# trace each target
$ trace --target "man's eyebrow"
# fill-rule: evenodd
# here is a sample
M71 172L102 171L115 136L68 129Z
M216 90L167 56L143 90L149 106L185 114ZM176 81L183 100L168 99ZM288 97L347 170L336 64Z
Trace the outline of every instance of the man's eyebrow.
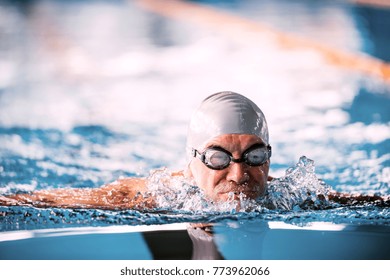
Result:
M256 143L252 145L245 149L244 152L256 147L257 148L263 148L267 146L263 143Z
M262 142L258 143L256 143L250 146L249 148L256 146L261 147L266 147L266 144Z
M245 151L250 149L254 147L265 147L267 146L263 143L262 142L258 143L255 143L247 148L246 147ZM226 148L221 146L217 144L211 144L211 145L206 147L206 149L208 148L212 148L221 149L227 151L229 151Z
M210 144L212 145L205 147L208 148L213 148L225 150L227 151L227 149L219 145L215 144Z

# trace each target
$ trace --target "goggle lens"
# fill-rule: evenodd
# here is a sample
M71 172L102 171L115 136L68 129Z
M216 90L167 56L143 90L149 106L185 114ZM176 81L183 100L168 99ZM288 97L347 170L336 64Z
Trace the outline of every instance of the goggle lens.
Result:
M266 162L267 158L267 150L264 149L266 148L257 148L245 154L245 156L244 161L249 165L254 166L258 166Z
M206 150L206 151L204 155L204 162L207 166L212 168L215 169L223 169L227 167L230 163L231 160L229 155L226 153L222 151L216 150L210 150Z

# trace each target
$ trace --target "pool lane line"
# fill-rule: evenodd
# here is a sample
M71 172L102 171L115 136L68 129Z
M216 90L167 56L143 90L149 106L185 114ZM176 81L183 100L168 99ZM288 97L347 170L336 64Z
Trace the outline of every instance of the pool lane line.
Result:
M356 5L375 6L373 7L384 8L390 8L390 0L348 0L351 2Z
M94 81L102 76L103 76L98 64L92 59L86 50L74 43L61 28L61 24L57 23L57 18L51 13L50 6L36 4L29 12L25 18L28 29L29 35L33 37L45 53L51 57L50 61L55 65L56 77L58 79L79 81Z
M390 83L390 64L367 54L349 52L336 49L310 39L277 30L259 22L243 18L239 16L203 5L180 0L137 0L136 3L142 8L151 12L174 19L186 21L207 27L220 32L227 33L230 37L236 35L235 38L242 41L245 35L252 35L247 39L252 41L259 38L259 36L265 36L274 39L279 46L286 48L294 48L311 50L321 54L326 60L329 63L339 67L381 78Z

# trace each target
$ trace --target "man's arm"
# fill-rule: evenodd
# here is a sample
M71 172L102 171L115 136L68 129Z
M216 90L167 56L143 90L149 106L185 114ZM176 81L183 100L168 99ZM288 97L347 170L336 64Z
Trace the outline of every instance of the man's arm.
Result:
M390 207L390 196L369 195L359 194L354 194L335 192L331 192L328 196L329 200L336 203L343 205L351 205L349 206L358 205L371 204L383 207Z
M146 182L144 178L127 178L118 180L114 182L103 186L99 188L90 188L82 189L78 188L56 189L36 191L30 194L18 194L6 196L0 196L0 205L11 206L19 205L20 206L29 205L43 208L50 207L73 208L81 208L118 209L137 209L154 208L154 199L146 195Z

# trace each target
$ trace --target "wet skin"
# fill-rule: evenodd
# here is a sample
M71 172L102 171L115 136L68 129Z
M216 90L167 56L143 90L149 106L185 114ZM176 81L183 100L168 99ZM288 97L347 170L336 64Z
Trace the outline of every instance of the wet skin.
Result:
M214 170L209 168L198 158L192 158L188 168L185 173L187 177L192 178L195 182L197 186L201 188L209 199L216 201L225 201L229 199L229 193L234 193L234 199L238 199L241 192L248 198L254 199L260 196L264 195L266 189L270 162L269 160L264 164L260 166L250 166L245 163L231 163L228 167L222 170ZM257 144L265 144L260 138L254 135L244 134L225 134L214 138L203 146L205 147L199 151L202 152L206 149L212 147L220 147L231 153L235 159L241 158L242 154L249 148Z

